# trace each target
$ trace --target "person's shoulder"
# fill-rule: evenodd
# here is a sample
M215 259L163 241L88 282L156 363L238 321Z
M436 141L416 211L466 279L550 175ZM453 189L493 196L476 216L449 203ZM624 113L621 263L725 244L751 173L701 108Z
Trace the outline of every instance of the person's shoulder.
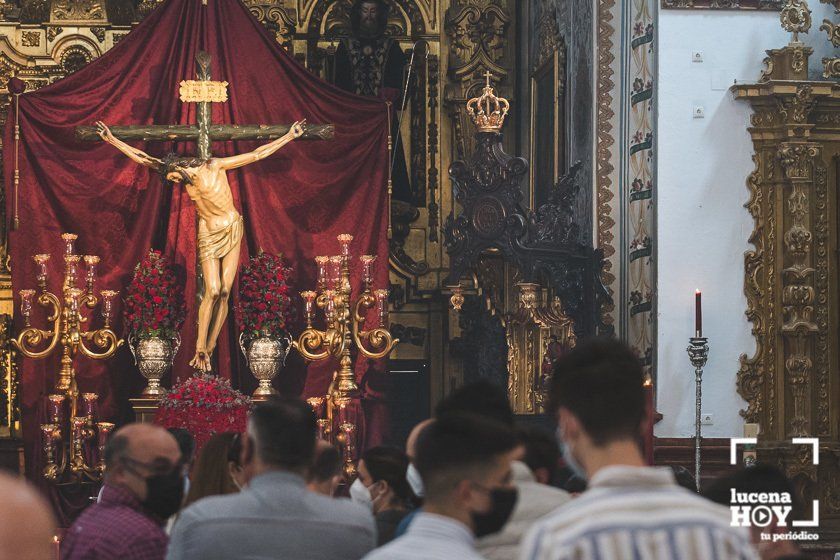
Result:
M96 503L84 511L74 524L78 528L88 528L95 529L101 527L104 521L109 527L109 531L113 534L132 534L138 532L149 534L164 534L160 524L143 512L124 504L108 504Z
M434 560L434 555L427 548L425 551L415 546L408 538L404 536L394 540L387 544L372 551L362 559L365 560L386 560L405 559L424 558L427 560Z
M322 517L369 526L373 526L374 522L373 514L369 509L357 504L346 498L333 498L325 496L312 492L307 492L305 499L311 511Z
M571 500L571 496L567 491L548 485L533 481L523 481L515 483L521 499L537 501L547 503L553 503L557 506L564 504Z
M183 510L179 513L176 525L189 522L222 518L227 518L237 510L242 509L250 500L246 493L232 493L232 494L212 496L200 499Z

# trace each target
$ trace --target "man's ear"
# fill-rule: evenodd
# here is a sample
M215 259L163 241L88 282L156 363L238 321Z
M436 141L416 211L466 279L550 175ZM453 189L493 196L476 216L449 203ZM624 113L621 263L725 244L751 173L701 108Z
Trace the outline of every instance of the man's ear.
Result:
M559 429L564 441L576 440L580 436L581 426L580 422L576 415L568 409L564 407L560 407L558 410L557 417Z
M242 434L242 447L240 455L240 463L243 467L252 463L255 453L255 447L253 438L246 432Z
M106 473L106 477L109 483L116 485L120 485L124 481L125 475L125 468L122 463L122 462L118 460L108 469Z
M378 481L376 484L380 486L380 491L378 495L381 496L387 494L391 489L391 487L389 483L383 479L383 480Z
M461 480L456 486L453 492L453 498L458 506L463 507L470 505L473 499L473 484L468 480Z

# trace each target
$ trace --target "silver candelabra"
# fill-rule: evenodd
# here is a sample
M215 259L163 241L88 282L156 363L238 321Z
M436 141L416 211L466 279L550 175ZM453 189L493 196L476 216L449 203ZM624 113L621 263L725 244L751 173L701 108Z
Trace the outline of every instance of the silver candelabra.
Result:
M691 363L695 369L696 394L695 413L695 470L696 488L699 493L700 490L700 465L701 427L702 379L703 369L707 361L709 349L708 339L704 337L691 337L687 351Z

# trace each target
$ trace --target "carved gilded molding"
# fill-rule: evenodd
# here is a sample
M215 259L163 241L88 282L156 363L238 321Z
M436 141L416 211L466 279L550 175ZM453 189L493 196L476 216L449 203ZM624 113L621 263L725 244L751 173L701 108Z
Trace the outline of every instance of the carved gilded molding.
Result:
M107 22L108 20L104 1L98 0L52 0L50 10L50 21L53 23L74 23Z
M466 100L479 95L485 84L484 74L489 71L492 76L492 84L501 96L511 99L510 88L506 86L512 62L508 37L511 21L510 9L504 0L453 0L444 17L443 28L449 40L448 59L448 84L445 89L444 103L452 120L453 134L452 161L463 159L472 152L472 141L471 126L465 110Z
M596 148L596 166L595 170L596 190L595 200L597 221L596 226L596 246L604 252L604 266L601 277L611 297L615 300L615 292L613 288L616 278L613 268L613 258L616 253L614 230L616 224L613 218L613 202L614 198L612 176L614 171L613 160L613 146L615 142L613 134L613 121L615 114L613 107L613 93L615 88L613 64L615 60L613 38L616 33L612 23L615 0L598 0L597 27L597 51ZM607 325L615 325L615 303L609 302L602 306L602 322Z
M782 6L782 0L661 0L661 6L663 9L702 10L780 10Z
M750 130L755 150L755 168L745 182L751 197L746 205L755 225L749 240L753 248L744 255L747 315L757 347L753 356L742 355L737 378L737 390L747 403L741 414L747 421L760 424L759 460L775 462L797 481L806 496L821 497L821 519L840 512L840 479L824 465L829 460L837 462L840 445L840 385L835 376L840 358L839 315L840 299L835 280L840 272L835 256L840 232L838 158L840 154L840 85L836 83L780 80L733 86L734 97L748 101L754 110ZM821 466L813 467L808 449L783 443L793 437L820 437ZM835 520L820 523L821 541L828 533L840 540L840 525Z
M508 388L512 408L516 414L545 414L548 397L547 393L550 377L550 370L546 365L550 360L550 345L554 336L561 347L567 350L575 346L576 340L573 321L568 317L563 309L559 298L555 297L549 302L544 301L546 297L545 291L538 284L518 283L519 300L515 306L503 316L508 348L508 369L509 373Z

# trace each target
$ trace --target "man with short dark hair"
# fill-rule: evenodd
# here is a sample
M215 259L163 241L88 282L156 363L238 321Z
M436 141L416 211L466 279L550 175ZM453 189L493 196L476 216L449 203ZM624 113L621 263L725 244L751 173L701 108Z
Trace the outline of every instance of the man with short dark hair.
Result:
M315 455L311 466L307 474L307 488L312 491L323 495L332 497L341 481L342 477L342 457L337 447L323 440L319 440L316 445Z
M286 558L300 560L359 559L375 546L376 533L372 514L364 508L343 499L335 500L307 491L304 478L312 461L316 440L316 419L309 406L297 399L276 397L256 405L251 413L243 443L242 462L253 475L241 493L204 498L182 511L173 530L167 559L172 560L226 560L245 559L252 560Z
M415 461L425 486L425 499L422 511L415 517L406 534L370 554L365 560L452 560L475 560L484 558L475 551L475 538L499 531L507 520L516 503L516 490L511 484L511 465L517 445L513 431L504 424L478 416L453 414L439 418L424 429L418 438Z
M567 492L538 482L535 472L521 459L528 456L529 446L533 452L533 442L527 437L523 437L528 431L521 429L518 432L518 446L512 466L512 482L518 493L518 499L509 520L499 531L478 539L476 545L478 551L489 560L505 560L515 556L525 534L536 521L567 502L570 498ZM452 413L468 413L496 420L511 428L515 428L515 419L505 387L486 381L477 381L462 386L440 402L436 409L436 415L440 416Z
M149 424L129 424L114 433L106 444L104 457L106 465L105 480L100 500L86 509L67 532L61 547L62 560L83 560L99 558L117 558L131 560L162 560L166 554L167 540L162 524L179 509L183 496L183 480L180 450L174 437L163 428Z
M565 462L590 482L588 490L535 525L525 540L520 558L524 560L586 560L593 558L608 560L641 557L657 560L757 559L744 530L731 527L729 511L677 486L671 468L647 467L637 438L646 425L643 370L636 354L626 345L613 339L593 339L580 344L554 364L551 408L556 414Z

